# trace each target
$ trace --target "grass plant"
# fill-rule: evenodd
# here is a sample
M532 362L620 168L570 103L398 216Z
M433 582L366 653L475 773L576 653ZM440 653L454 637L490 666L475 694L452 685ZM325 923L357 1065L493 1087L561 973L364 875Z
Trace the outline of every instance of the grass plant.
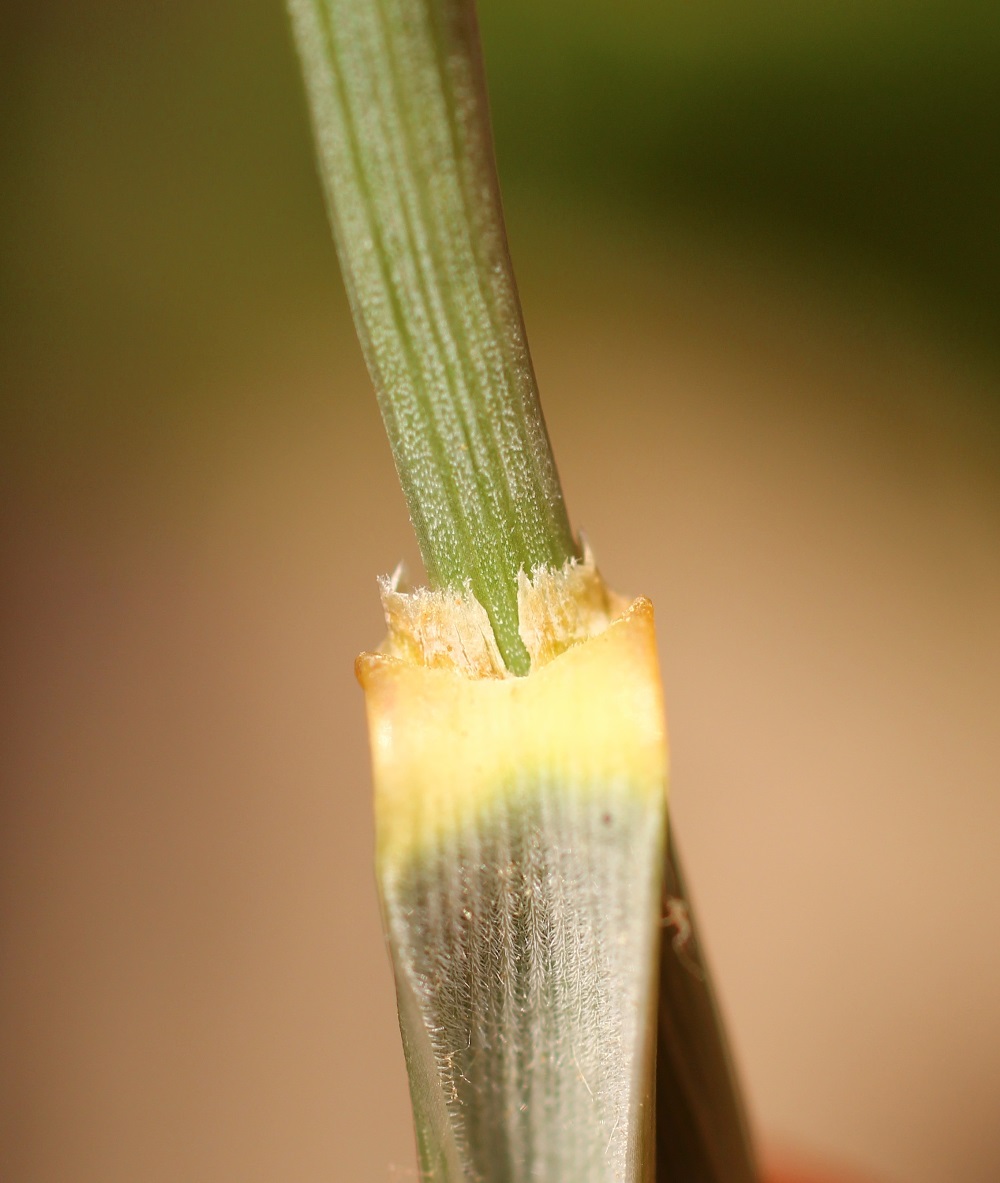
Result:
M756 1177L747 1129L667 822L667 748L651 604L611 593L571 530L541 410L508 253L493 156L474 9L462 0L288 0L308 91L323 182L352 309L426 567L429 589L409 591L388 580L381 586L389 634L381 650L359 658L358 674L366 693L374 773L378 878L409 1074L422 1178L439 1183L621 1183L657 1179L691 1183L751 1183Z

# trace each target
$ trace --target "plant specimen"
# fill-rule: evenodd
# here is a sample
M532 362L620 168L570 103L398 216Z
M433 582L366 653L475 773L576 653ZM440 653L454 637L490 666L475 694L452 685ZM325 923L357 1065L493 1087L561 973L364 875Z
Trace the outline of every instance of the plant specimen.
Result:
M659 1179L748 1183L756 1177L745 1124L666 820L667 752L651 604L614 595L571 530L541 411L507 249L493 158L474 10L462 0L289 0L310 101L322 177L352 308L431 586L411 592L390 579L381 584L389 638L357 663L367 702L374 774L378 881L395 977L422 1176L437 1183L589 1183Z

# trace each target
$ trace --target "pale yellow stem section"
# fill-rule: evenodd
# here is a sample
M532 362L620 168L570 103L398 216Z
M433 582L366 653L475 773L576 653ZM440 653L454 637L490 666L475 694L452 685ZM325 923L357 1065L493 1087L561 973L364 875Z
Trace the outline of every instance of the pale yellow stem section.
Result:
M484 798L530 770L557 770L569 782L606 784L610 793L663 795L668 748L651 602L640 597L610 620L610 608L624 601L605 590L592 566L574 564L568 579L583 592L579 599L559 601L546 582L522 595L522 634L532 653L532 673L522 678L507 676L483 611L473 599L444 592L399 593L387 587L383 592L391 632L383 651L359 656L355 669L366 694L375 783L379 858L394 860L440 838L442 827L461 826L482 805ZM561 633L548 625L553 617L561 623Z

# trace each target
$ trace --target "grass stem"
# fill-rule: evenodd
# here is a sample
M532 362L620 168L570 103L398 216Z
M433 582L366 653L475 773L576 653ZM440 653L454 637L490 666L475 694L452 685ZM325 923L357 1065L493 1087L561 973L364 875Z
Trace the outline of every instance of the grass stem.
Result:
M529 657L518 632L517 574L560 565L577 554L541 409L506 244L473 7L455 0L289 0L307 82L323 180L352 308L431 586L458 590L468 586L487 612L502 656L511 673L528 673Z

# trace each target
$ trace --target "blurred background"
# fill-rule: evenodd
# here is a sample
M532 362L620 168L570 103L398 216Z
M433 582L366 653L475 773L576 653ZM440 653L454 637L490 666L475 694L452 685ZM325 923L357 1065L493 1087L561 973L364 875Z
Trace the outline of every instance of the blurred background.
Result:
M512 249L545 406L571 509L613 585L657 603L674 755L673 811L762 1146L769 1160L826 1162L879 1183L988 1183L1000 1177L1000 333L1000 25L994 0L543 0L482 0L480 10ZM7 0L0 10L2 641L0 845L0 1178L11 1183L412 1181L415 1177L406 1086L374 891L366 741L352 658L383 635L374 577L417 555L342 292L313 164L305 104L279 0L172 0L172 4Z

